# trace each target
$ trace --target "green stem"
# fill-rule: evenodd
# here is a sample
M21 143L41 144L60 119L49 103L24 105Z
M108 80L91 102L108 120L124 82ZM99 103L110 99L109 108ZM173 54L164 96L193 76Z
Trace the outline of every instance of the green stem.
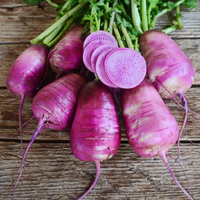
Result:
M124 26L118 14L116 16L117 20L120 24L121 29L126 41L128 48L134 49L134 47L128 33L126 28Z
M90 0L86 0L84 1L69 11L54 23L48 28L35 38L30 41L32 43L30 44L35 44L40 42L55 29L61 24L64 22L70 17L77 12L86 5L89 1Z
M121 36L115 22L113 23L113 27L115 35L116 38L120 47L123 48L125 47L121 38Z
M132 20L134 28L138 31L139 34L142 34L143 32L140 26L141 26L141 20L140 18L138 9L135 1L137 0L131 0L131 10Z
M110 20L109 29L109 33L111 33L112 35L113 29L113 25L115 16L115 12L112 12L112 15Z
M46 0L49 4L50 5L56 9L60 8L60 6L59 5L55 3L50 0Z
M65 26L54 39L47 43L44 43L46 46L50 48L51 47L55 45L63 36L71 25L73 23L74 19L72 16L67 22L67 24Z
M183 27L182 23L180 19L181 17L180 10L180 6L177 6L176 9L176 18L178 23L178 27L181 29L183 29Z
M172 31L176 30L176 25L172 25L174 26L171 26L167 28L162 30L162 32L166 33L167 34L171 33Z
M154 16L154 17L151 24L150 23L150 28L154 28L155 24L156 24L157 18L163 15L169 11L167 8L161 11L161 12ZM183 0L181 0L175 3L173 8L174 8L180 5L185 1Z
M142 8L141 10L142 18L142 28L144 32L148 30L147 14L147 8L146 10L147 5L146 4L146 0L141 0L141 4Z

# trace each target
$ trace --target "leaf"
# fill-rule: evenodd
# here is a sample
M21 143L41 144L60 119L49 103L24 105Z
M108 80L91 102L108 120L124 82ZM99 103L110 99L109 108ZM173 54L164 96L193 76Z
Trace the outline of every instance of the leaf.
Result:
M185 0L183 4L183 6L188 8L193 9L195 8L197 4L196 0Z
M24 3L30 5L36 5L45 0L22 0L23 2Z

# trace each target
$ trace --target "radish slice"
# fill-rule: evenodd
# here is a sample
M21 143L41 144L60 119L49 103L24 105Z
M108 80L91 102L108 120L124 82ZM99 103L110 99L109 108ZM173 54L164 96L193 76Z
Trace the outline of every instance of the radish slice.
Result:
M94 71L96 74L96 68L95 70L96 66L96 62L99 55L105 51L109 49L113 49L114 47L112 45L108 45L108 43L103 45L102 45L95 49L92 54L91 57L91 67Z
M104 62L105 67L105 71L109 79L116 85L121 88L127 89L135 87L141 83L145 77L146 73L146 63L143 57L136 51L132 49L128 48L118 48L113 50L106 56L105 63Z
M105 67L104 64L106 57L113 49L114 48L110 48L99 55L96 62L95 69L97 75L101 82L106 85L113 88L118 88L118 86L117 86L112 82L111 81L108 77L105 71Z
M83 44L83 48L86 48L87 45L93 41L98 40L104 40L108 41L112 43L116 46L118 46L118 43L115 37L111 34L106 31L98 30L100 31L96 31L92 33L88 36L87 37L84 42Z
M94 70L91 65L91 57L94 50L100 46L106 44L109 46L109 45L111 46L114 44L112 43L111 43L105 40L96 40L91 42L90 42L84 50L83 53L83 61L87 69L94 73L95 73Z

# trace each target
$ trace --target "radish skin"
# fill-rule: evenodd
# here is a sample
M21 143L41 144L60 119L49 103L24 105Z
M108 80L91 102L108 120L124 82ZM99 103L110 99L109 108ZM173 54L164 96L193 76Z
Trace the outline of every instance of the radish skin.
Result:
M184 95L192 85L194 80L195 72L193 64L183 51L180 48L169 36L162 32L157 30L149 30L142 35L139 39L140 49L141 53L146 61L147 67L147 75L149 79L153 82L156 88L160 94L162 98L167 99L175 99L175 97L179 97L181 101L183 107L185 111L185 114L181 130L180 131L178 141L178 150L180 155L179 143L181 135L185 125L187 121L187 116L188 110L187 101Z
M49 63L52 69L56 74L57 72L57 78L59 78L60 77L62 73L70 73L77 72L80 68L81 67L83 62L82 58L83 52L83 44L85 37L81 35L84 27L83 25L77 25L70 29L55 46L50 53L49 59Z
M95 180L91 186L79 199L79 200L85 197L92 189L95 185L100 175L100 161L104 161L113 157L116 153L119 147L121 138L119 118L118 115L113 97L109 89L104 85L100 82L93 81L86 84L83 88L80 94L76 111L70 134L70 144L73 154L80 160L89 162L94 161L97 169L96 176Z
M166 158L166 154L176 142L178 138L179 133L178 124L176 120L166 105L154 86L149 80L145 78L143 82L138 86L134 88L125 90L122 91L122 107L125 125L126 132L129 143L134 151L139 155L146 158L153 158L157 156L161 157L167 168L171 174L175 182L179 187L187 196L189 199L193 199L184 188L180 185L172 171L170 167Z
M22 123L21 121L22 109L24 102L25 98L29 98L33 97L36 93L38 87L44 78L47 72L48 65L47 64L48 48L43 45L39 44L35 44L30 46L22 52L12 65L8 73L6 82L7 88L11 93L17 96L21 96L21 101L19 111L19 127L21 134L22 132Z
M81 75L77 74L69 74L51 83L40 90L36 95L33 100L32 107L33 114L35 118L38 122L38 127L33 135L31 140L26 149L22 159L19 175L14 187L13 194L13 199L15 199L15 190L21 176L24 163L25 159L30 148L38 134L42 131L46 129L50 129L62 131L71 126L73 119L77 103L78 97L82 87L86 84L86 80Z

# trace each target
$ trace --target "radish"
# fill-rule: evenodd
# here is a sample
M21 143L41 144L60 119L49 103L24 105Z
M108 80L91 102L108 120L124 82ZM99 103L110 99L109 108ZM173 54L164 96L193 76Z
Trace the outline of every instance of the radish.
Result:
M105 67L104 65L105 59L109 52L110 52L114 49L112 48L105 50L104 52L99 55L96 61L95 66L95 70L98 77L101 82L106 85L113 88L117 88L119 87L115 85L108 77L105 71Z
M70 134L70 144L72 151L77 158L83 161L94 161L96 166L96 177L90 188L79 198L79 200L83 198L90 192L97 182L100 175L100 162L104 160L104 161L113 157L117 151L120 144L121 135L120 134L120 126L118 114L116 109L114 100L112 94L108 88L100 82L94 81L86 84L83 88L80 94L76 111Z
M99 47L103 45L107 45L108 48L113 47L118 47L116 46L112 43L105 40L95 40L91 42L85 47L85 48L83 52L83 61L88 70L89 70L94 73L95 73L95 67L93 67L94 65L95 64L91 62L91 58L94 51Z
M82 87L83 87L86 82L85 78L78 74L69 74L51 83L40 90L36 95L33 100L32 106L33 114L35 118L38 122L38 126L23 156L20 169L19 175L14 187L13 196L13 200L15 197L15 190L18 182L21 176L25 158L26 158L28 152L35 139L40 132L45 129L50 129L62 131L71 126L75 111L76 106L77 104L78 96Z
M181 134L187 120L188 107L187 106L187 101L184 95L192 85L194 80L195 72L194 67L192 63L186 55L180 48L169 36L162 32L157 30L151 30L146 32L140 37L139 41L141 53L146 61L147 67L147 75L149 79L153 82L156 88L160 94L164 99L174 99L177 95L180 99L185 111L185 115L182 127L179 135L178 142L178 150L180 155L179 145Z
M96 72L96 68L95 70L96 66L96 63L97 59L101 53L102 53L110 49L116 48L112 46L107 45L109 44L107 43L103 45L101 45L95 49L92 53L91 58L91 67L93 70L95 74Z
M82 58L83 52L83 48L84 36L82 36L82 32L84 27L83 25L77 25L70 29L63 37L55 46L50 53L49 60L50 65L53 71L57 73L57 79L63 72L68 73L77 72L80 68L83 62Z
M101 40L101 41L103 40L108 42L113 43L114 46L118 46L118 43L115 37L110 33L106 31L100 30L93 32L88 36L86 38L83 45L84 49L85 49L87 45L96 40Z
M174 180L181 190L191 199L193 199L182 186L178 182L170 167L166 157L166 154L170 149L176 142L178 138L179 133L178 124L176 120L166 105L154 86L148 79L144 79L144 81L138 86L134 88L125 90L122 91L122 107L127 137L130 144L134 151L139 155L146 158L153 158L157 156L161 157L166 166L171 174Z
M7 78L6 84L9 91L15 95L21 97L21 101L19 111L19 124L21 134L22 132L22 123L21 121L22 109L24 102L25 98L29 98L33 97L36 93L38 87L44 78L47 72L48 64L47 66L47 62L48 48L45 46L40 44L36 44L30 46L22 52L12 65L8 73Z
M113 50L107 55L104 63L105 67L105 71L108 77L114 84L120 88L122 88L126 89L135 87L141 83L145 77L146 73L146 64L144 58L136 51L132 49L126 48L117 48Z

